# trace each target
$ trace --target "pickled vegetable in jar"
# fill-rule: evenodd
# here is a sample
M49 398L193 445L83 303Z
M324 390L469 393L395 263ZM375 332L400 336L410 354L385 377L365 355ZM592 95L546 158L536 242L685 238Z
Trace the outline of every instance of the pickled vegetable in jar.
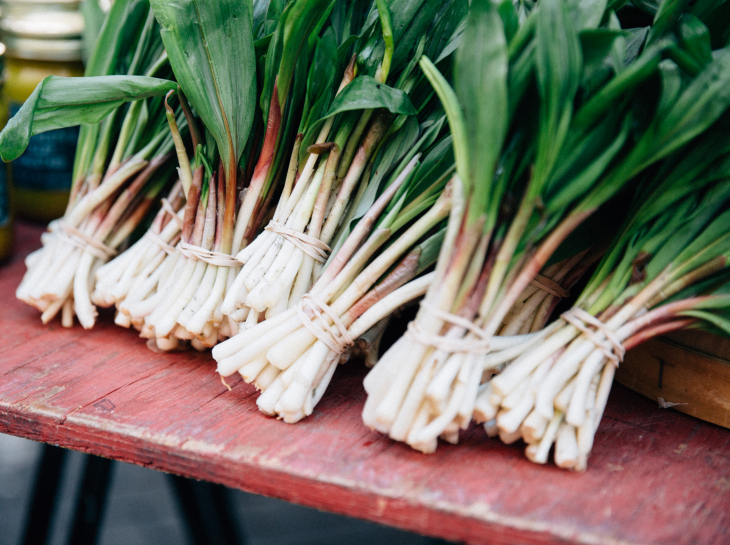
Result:
M82 52L83 19L78 10L78 2L3 2L1 6L0 33L7 48L6 61L8 77L5 88L10 117L15 114L41 81L49 75L74 77L83 75ZM10 182L12 186L15 209L20 217L46 222L64 215L72 182L73 166L79 127L71 127L32 136L26 152L10 164Z

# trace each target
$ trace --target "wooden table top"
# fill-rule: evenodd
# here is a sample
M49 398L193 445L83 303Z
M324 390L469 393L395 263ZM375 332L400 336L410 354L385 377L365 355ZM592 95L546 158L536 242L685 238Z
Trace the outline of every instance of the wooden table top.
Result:
M254 388L232 377L232 393L221 384L209 353L156 354L148 350L135 332L114 326L110 315L104 315L93 330L63 329L58 321L43 327L37 311L15 300L14 291L25 269L22 258L39 244L40 228L18 225L15 258L0 267L0 432L7 433L253 492L456 541L496 544L599 543L730 544L730 431L664 408L622 387L614 387L586 472L580 474L527 462L519 445L505 446L476 426L463 434L460 446L441 444L434 455L423 455L365 428L360 417L365 395L361 385L365 370L353 363L340 367L316 413L295 426L265 416L256 409Z

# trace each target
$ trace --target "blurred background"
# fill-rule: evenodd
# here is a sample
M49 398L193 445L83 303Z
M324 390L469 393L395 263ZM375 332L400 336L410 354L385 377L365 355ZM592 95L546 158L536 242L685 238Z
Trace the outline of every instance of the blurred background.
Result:
M213 543L237 543L249 545L304 545L365 544L434 545L445 542L354 519L299 506L278 500L168 475L157 471L120 462L111 462L108 489L101 511L81 491L84 472L90 459L97 461L101 459L73 451L58 449L63 455L56 505L49 523L46 542L50 545L77 544L79 538L71 540L77 506L85 516L99 515L100 526L96 542L102 545L149 545ZM0 545L16 545L38 538L40 528L25 529L31 508L38 469L43 452L43 445L26 439L0 434ZM215 541L198 534L189 524L195 520L184 511L193 494L193 500L203 512L220 507L214 501L223 499L229 505L233 528L218 528L224 533ZM46 478L44 482L44 500L48 500L50 481ZM105 480L105 476L96 474L94 480L97 485Z

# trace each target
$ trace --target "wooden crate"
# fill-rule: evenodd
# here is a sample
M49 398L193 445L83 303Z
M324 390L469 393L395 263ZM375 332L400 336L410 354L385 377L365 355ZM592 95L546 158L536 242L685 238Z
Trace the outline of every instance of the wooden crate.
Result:
M699 331L682 331L648 341L629 352L616 374L616 381L658 402L661 397L665 403L681 403L671 408L730 429L730 340Z

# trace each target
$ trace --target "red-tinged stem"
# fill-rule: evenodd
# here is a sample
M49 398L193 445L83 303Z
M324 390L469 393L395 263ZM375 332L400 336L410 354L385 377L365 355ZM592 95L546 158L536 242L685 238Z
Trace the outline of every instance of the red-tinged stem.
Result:
M478 311L479 307L487 288L489 280L499 248L499 244L493 244L488 253L483 267L474 289L471 294L464 309L464 314L468 316L474 316Z
M236 201L237 197L236 192L236 183L238 168L237 162L235 157L230 157L226 177L227 178L225 187L226 191L225 205L223 221L223 232L222 243L220 249L223 253L230 253L232 249L235 223Z
M222 164L219 168L217 184L217 192L215 189L215 180L211 178L211 193L216 193L217 197L216 222L216 226L214 247L215 251L220 251L223 240L223 236L227 226L229 231L233 228L224 224L225 212L228 208L228 203L223 201L223 198L226 193L226 187L225 180L223 172Z
M186 98L181 88L178 88L177 92L181 108L185 116L191 137L193 146L193 150L197 150L198 145L202 143L202 139L197 122L193 116Z
M642 343L656 336L657 336L687 328L697 322L696 320L690 319L683 319L669 322L645 329L630 337L622 343L624 348L628 351Z
M666 304L654 309L627 323L635 332L639 330L665 320L675 318L683 311L694 309L697 305L717 298L719 296L713 296L703 296L693 297Z
M206 207L203 214L204 219L202 233L202 241L198 245L207 249L212 249L216 235L215 230L217 222L218 208L217 206L218 202L217 196L216 175L214 172L208 184L208 190Z
M81 175L80 178L73 183L69 197L66 209L66 214L70 212L81 197L81 190L85 188L85 175Z
M239 177L239 181L237 190L239 193L248 185L252 178L257 164L257 154L256 156L257 146L252 144L250 148L250 153L247 158L245 168L242 173L243 177ZM257 143L261 140L261 136L263 128L262 124L257 123L255 136L251 142Z
M323 177L314 207L310 224L309 235L317 238L320 236L322 227L324 220L327 204L335 179L337 166L339 162L340 154L340 150L337 144L333 143L328 155Z
M107 233L99 239L104 240L108 237L111 239L110 247L115 247L121 244L132 232L144 218L150 208L155 200L151 198L146 198L141 201L121 223L114 232Z
M417 248L407 254L395 268L387 275L385 279L373 288L354 305L350 309L342 318L343 322L348 327L362 314L387 295L391 293L415 277L420 259L421 250Z
M200 245L203 237L206 214L206 209L204 200L201 195L197 202L194 225L189 242L194 245Z
M274 196L274 192L270 191L264 200L258 208L257 213L255 218L251 224L251 233L257 233L266 218L269 214L273 214L273 211L269 208Z
M393 114L385 113L380 113L370 126L351 163L350 164L331 211L322 229L321 239L328 244L333 238L338 228L353 191L367 165L371 155L376 148L380 140L387 130ZM347 162L343 154L341 166Z
M194 172L193 181L188 193L187 198L183 221L182 240L185 242L190 243L193 230L196 222L197 212L201 195L202 183L204 168L201 164Z
M250 183L246 197L247 200L252 200L254 204L250 213L250 218L253 219L257 216L258 202L260 194L263 189L265 183L273 160L275 149L281 126L281 110L279 105L277 84L275 83L270 105L266 132L261 152ZM252 223L249 219L249 224L245 230L243 238L250 241L254 233Z
M182 182L178 179L169 194L168 200L174 210L178 210L185 205L185 198L182 186ZM165 228L170 221L175 221L165 212L164 208L160 210L161 219L160 226L160 232Z
M525 264L517 278L513 281L504 297L489 318L486 328L487 335L494 335L508 312L518 299L521 294L540 271L560 245L584 220L596 210L588 210L571 214L557 226L538 248L534 256Z
M370 232L376 220L404 182L407 177L404 173L413 170L406 167L403 172L382 194L358 223L350 234L316 283L312 290L319 286L325 287L339 274Z
M727 260L725 256L722 255L715 258L680 277L664 288L650 300L647 306L650 308L658 304L692 284L717 272L725 268Z
M113 229L120 218L128 207L147 183L152 175L173 155L169 153L162 156L158 156L152 159L148 164L137 176L132 182L115 200L104 220L98 229L101 239L105 238L109 232Z

